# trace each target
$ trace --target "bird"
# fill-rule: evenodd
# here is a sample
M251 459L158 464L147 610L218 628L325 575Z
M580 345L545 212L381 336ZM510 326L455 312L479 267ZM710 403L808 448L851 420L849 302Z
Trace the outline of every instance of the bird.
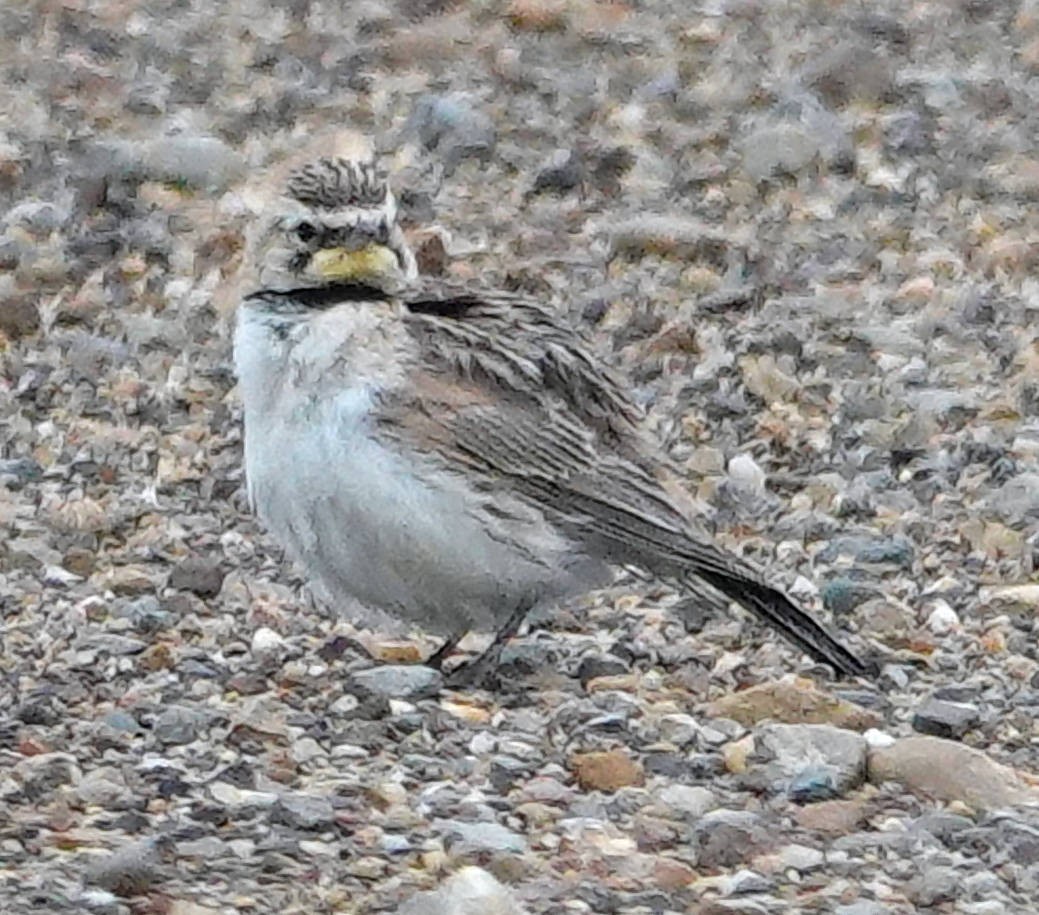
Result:
M679 482L644 429L643 412L629 394L630 384L555 307L533 296L419 276L386 174L370 156L320 155L291 172L253 227L248 256L256 287L238 303L233 347L244 421L244 467L249 504L268 530L329 600L355 599L445 638L428 663L440 667L467 631L494 631L494 641L482 656L449 672L448 685L494 688L502 649L533 609L554 605L612 583L618 566L640 569L695 595L706 585L755 613L815 661L829 664L838 676L865 676L873 669L745 559L713 542L675 496Z

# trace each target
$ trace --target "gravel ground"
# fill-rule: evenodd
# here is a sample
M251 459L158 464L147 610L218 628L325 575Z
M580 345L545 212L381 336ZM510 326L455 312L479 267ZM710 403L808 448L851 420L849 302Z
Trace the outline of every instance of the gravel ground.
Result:
M1039 892L1039 664L1036 641L1039 492L1039 233L1039 3L1029 1L581 0L334 2L31 0L0 4L0 799L0 911L6 913L543 913L1034 913ZM498 695L447 693L414 661L433 644L419 633L365 630L357 617L311 606L297 579L245 510L228 331L243 237L266 168L338 126L371 132L397 171L403 211L425 268L553 297L629 370L654 430L722 541L774 569L778 580L887 662L876 682L835 683L751 620L631 578L540 620L507 653L514 687Z

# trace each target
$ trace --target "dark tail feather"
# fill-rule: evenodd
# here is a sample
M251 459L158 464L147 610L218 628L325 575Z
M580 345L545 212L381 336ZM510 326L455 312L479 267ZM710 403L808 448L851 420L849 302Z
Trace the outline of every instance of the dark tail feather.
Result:
M753 611L797 647L817 661L829 664L842 676L863 676L875 673L875 666L861 660L783 593L766 585L743 578L725 575L715 571L699 569L696 575L732 599ZM695 584L695 578L688 583Z

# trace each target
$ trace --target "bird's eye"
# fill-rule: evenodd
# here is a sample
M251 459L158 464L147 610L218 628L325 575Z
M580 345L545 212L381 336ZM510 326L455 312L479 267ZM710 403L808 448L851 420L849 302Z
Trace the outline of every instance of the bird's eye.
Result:
M298 239L304 243L308 243L317 235L317 231L313 225L307 222L301 222L295 229L295 233Z

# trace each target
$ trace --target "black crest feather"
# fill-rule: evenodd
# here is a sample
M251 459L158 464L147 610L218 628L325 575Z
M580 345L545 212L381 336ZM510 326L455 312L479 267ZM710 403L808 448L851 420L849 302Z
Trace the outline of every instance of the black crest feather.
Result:
M291 175L287 184L287 195L302 203L321 209L337 209L348 205L369 207L381 205L385 201L388 188L386 178L377 168L374 162L359 162L338 158L321 158L302 167Z

